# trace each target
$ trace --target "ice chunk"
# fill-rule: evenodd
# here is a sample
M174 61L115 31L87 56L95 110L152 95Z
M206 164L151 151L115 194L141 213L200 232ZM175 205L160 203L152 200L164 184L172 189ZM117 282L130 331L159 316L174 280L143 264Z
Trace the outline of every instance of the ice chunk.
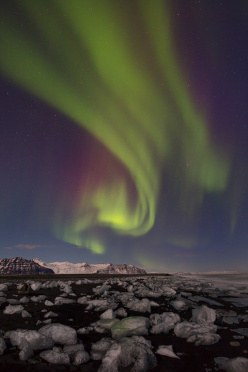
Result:
M212 300L202 296L192 296L190 297L189 298L189 299L195 302L199 302L201 301L206 303L210 305L223 306L223 304L221 304L221 303L214 300Z
M51 311L47 312L44 316L44 318L53 318L58 317L58 314Z
M50 324L52 321L52 319L50 318L45 320L41 323L46 324Z
M101 340L92 345L91 352L91 358L94 360L101 360L107 351L114 343L114 342L112 339L108 338L102 338Z
M164 285L162 285L161 288L162 292L163 290L163 295L167 296L171 297L169 296L173 296L177 293L176 292L174 289Z
M37 296L33 296L31 297L31 301L39 303L43 301L48 297L44 295L39 295Z
M6 348L6 344L3 338L4 337L0 337L0 356L1 356Z
M31 346L28 341L24 338L21 338L19 345L19 347L21 350L19 354L19 356L20 360L24 361L28 359L34 355Z
M195 343L196 346L203 345L211 345L216 343L220 340L221 336L215 333L202 333L204 334L199 333L201 334L197 334L190 336L191 337L187 338L187 342Z
M123 337L137 335L148 335L148 329L149 329L151 325L149 319L145 317L135 316L131 317L128 317L123 319L117 324L111 328L112 336L115 339L119 339Z
M107 352L103 360L102 364L98 370L98 372L117 372L119 371L118 364L118 357L120 356L121 352L121 346L115 343L114 343Z
M20 314L24 309L25 308L21 305L9 305L4 309L3 313L6 314Z
M88 326L90 327L83 327L77 330L77 333L80 334L87 334L94 329L92 328L94 327Z
M67 304L76 303L76 300L66 298L59 296L60 297L56 297L54 303L54 305L58 305Z
M111 309L109 309L107 310L99 316L101 317L99 318L104 319L113 319L117 316L113 313L113 310Z
M8 331L5 336L10 338L11 343L13 346L17 346L16 345L20 348L22 338L23 339L24 339L29 343L30 347L34 350L44 349L53 347L54 343L53 339L49 336L43 335L38 332L34 330L16 329L18 330L12 331Z
M223 357L218 357L214 359L215 363L217 364L219 368L227 372L248 372L248 358L238 357L231 359Z
M28 303L29 302L29 298L25 296L23 297L19 300L21 304L22 303Z
M119 309L115 311L115 314L118 316L123 317L127 317L127 313L125 309L123 308L119 308Z
M137 299L128 303L126 306L130 309L134 311L143 312L151 312L151 305L149 300L145 298L141 299L143 300L139 300Z
M234 306L239 307L247 307L248 305L248 297L236 297L238 298L234 297L224 297L226 298L221 298L226 301L230 301Z
M90 360L90 356L88 352L84 351L82 351L78 350L72 357L72 364L75 365L80 365L86 363Z
M29 318L33 316L28 312L29 311L24 310L22 312L22 318Z
M77 344L73 345L65 345L63 348L63 352L67 353L70 356L68 357L72 357L76 352L80 350L80 351L84 351L85 349L83 344Z
M168 357L180 359L174 352L173 349L172 345L160 345L157 350L156 353L160 355L168 356Z
M44 327L40 328L38 332L48 337L51 337L55 342L66 345L72 345L77 343L77 335L76 331L72 328L68 326L63 325L59 323L53 323L51 324L45 325Z
M20 304L20 301L16 299L8 299L6 300L9 304L14 305Z
M107 291L112 287L106 284L101 285L103 286L98 286L95 288L93 288L93 292L95 292L95 294L101 294Z
M110 329L114 326L120 322L120 320L118 319L101 319L95 323L95 331L100 333L104 333L106 330ZM92 325L94 325L93 323Z
M33 291L37 291L41 288L42 284L43 283L37 282L35 282L30 285L30 286Z
M83 344L79 344L75 345L70 345L64 346L63 351L68 354L73 365L79 365L88 362L88 361L90 358L90 357L89 353L85 351L84 346Z
M214 323L216 319L216 311L204 305L203 305L199 308L193 309L192 312L192 321L199 324L210 323Z
M231 329L231 331L235 332L244 336L248 337L248 328L239 328L237 329Z
M89 299L85 296L81 297L80 296L77 300L77 303L82 304L86 304Z
M214 325L209 323L202 324L198 324L190 322L185 321L176 325L174 329L174 332L177 337L186 338L188 343L189 342L195 342L196 345L210 345L215 343L219 341L220 340L220 336L216 334L215 333L218 327Z
M124 337L119 342L115 342L106 353L98 372L117 372L127 367L132 366L132 372L145 372L157 365L157 360L155 356L151 350L150 351L151 344L146 340L142 337L135 337L128 338Z
M63 352L59 352L52 350L48 350L44 351L39 354L41 358L52 364L66 364L66 365L70 364L70 360L68 354L67 354Z
M222 321L224 322L222 323L231 324L239 324L240 322L240 320L238 316L235 317L231 316L227 316L223 317Z
M174 328L176 324L180 322L180 317L179 315L172 312L165 312L161 314L153 314L150 316L150 320L152 324L152 328L150 332L150 333L155 334L163 333L167 333L172 329Z
M8 286L5 284L0 284L0 291L6 292L7 290L8 292Z
M217 329L217 327L216 325L208 324L202 324L202 325L190 322L184 321L184 322L177 324L174 329L174 332L177 337L187 338L195 334L202 333L215 333Z
M179 311L188 309L188 306L184 301L180 300L174 300L176 301L171 301L170 304L172 306L177 310Z
M29 293L30 289L30 285L27 283L22 283L17 286L18 293Z
M53 306L54 305L53 302L52 302L48 300L47 299L44 303L45 306Z
M73 291L72 290L71 286L67 283L63 283L63 287L61 287L61 290L66 293L69 294Z

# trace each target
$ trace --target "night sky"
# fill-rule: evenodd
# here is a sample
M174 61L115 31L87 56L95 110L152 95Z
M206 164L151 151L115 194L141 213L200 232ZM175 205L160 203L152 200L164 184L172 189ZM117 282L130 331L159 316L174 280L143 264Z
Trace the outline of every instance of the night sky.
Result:
M20 256L27 258L39 258L47 262L60 261L99 263L128 263L157 272L247 270L248 254L248 58L248 6L246 0L172 0L52 0L1 1L0 28L0 120L1 127L0 146L0 258Z

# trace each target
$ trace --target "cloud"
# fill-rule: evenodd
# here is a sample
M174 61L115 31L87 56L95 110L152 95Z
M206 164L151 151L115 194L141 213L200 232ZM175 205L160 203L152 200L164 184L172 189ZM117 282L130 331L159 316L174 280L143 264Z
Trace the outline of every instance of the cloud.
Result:
M198 255L195 254L178 254L174 255L174 257L194 257Z
M6 246L5 249L11 249L9 250L17 248L20 249L26 249L30 250L42 247L44 248L49 247L53 247L51 246L46 245L30 244L16 244L18 245L10 246Z

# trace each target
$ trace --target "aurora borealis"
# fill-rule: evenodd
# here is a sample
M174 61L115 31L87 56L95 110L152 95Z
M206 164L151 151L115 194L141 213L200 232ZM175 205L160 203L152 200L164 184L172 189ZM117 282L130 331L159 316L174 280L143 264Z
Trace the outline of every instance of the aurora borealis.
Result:
M243 37L247 31L248 10L245 2L224 4L220 1L140 1L109 0L97 1L16 1L10 3L1 1L0 45L1 101L1 126L3 133L1 140L1 220L2 232L1 253L4 258L8 254L38 256L46 261L64 260L73 261L128 263L144 266L155 271L222 270L244 270L247 257L247 173L248 147L246 98L248 77L246 43Z

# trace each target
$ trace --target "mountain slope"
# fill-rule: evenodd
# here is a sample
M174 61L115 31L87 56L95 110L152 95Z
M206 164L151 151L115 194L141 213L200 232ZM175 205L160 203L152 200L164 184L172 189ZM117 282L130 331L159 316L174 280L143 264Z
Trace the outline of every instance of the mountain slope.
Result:
M3 258L5 259L0 259L0 274L7 274L11 275L20 274L54 274L54 272L52 269L44 267L40 265L32 260L28 260L21 257L16 257L11 259Z
M69 262L57 262L47 263L35 257L34 261L45 268L49 268L53 270L55 274L146 274L145 270L139 268L135 266L123 264L124 265L115 265L110 263L104 264L89 264L85 262L79 263L74 264Z

